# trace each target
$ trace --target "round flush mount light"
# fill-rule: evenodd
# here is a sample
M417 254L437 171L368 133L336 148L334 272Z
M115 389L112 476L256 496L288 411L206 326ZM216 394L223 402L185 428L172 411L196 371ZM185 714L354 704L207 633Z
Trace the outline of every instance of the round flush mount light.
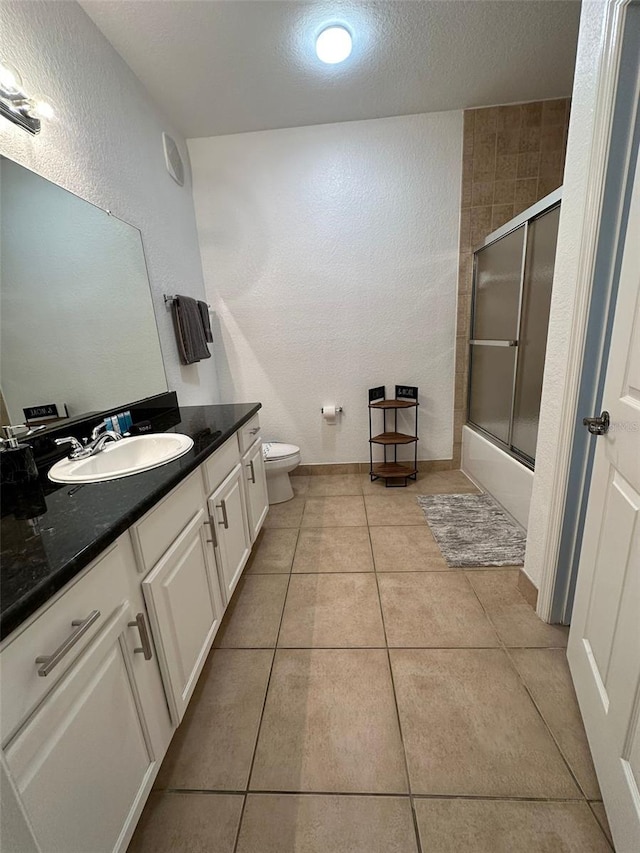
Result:
M319 59L326 64L338 64L348 58L352 50L352 37L350 32L343 26L330 26L321 31L316 40L316 52Z

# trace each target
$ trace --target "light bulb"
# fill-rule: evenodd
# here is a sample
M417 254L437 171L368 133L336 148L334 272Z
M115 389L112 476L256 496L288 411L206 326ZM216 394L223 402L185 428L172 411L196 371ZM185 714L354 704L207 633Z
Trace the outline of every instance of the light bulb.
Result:
M9 65L0 62L0 90L8 97L13 97L22 94L22 80L16 69Z
M40 119L44 119L44 120L53 118L54 114L53 107L47 102L38 100L30 109L29 111L31 115Z
M329 64L336 64L341 62L348 58L352 50L352 37L349 31L343 26L330 26L323 30L318 36L316 42L316 52L319 59L323 62Z

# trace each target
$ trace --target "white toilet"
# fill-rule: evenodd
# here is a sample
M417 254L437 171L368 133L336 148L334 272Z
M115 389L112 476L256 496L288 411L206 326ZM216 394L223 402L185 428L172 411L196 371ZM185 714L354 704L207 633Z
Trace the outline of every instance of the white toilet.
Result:
M295 445L272 441L263 442L263 450L265 465L269 504L276 504L290 500L294 495L288 474L299 465L301 460L300 448Z

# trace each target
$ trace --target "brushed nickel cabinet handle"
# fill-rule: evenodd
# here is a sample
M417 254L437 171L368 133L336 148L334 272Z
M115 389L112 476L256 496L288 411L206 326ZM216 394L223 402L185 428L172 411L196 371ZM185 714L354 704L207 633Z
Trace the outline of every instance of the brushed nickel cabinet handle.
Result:
M48 676L51 672L69 652L73 647L96 621L101 615L99 610L93 610L84 620L73 620L71 624L76 630L72 632L69 636L51 655L40 656L35 659L35 664L42 664L38 670L38 675L42 677Z
M205 540L210 544L211 544L215 547L218 547L216 532L211 519L208 519L203 522L206 525L208 525L211 532L213 538Z
M250 461L247 465L247 466L250 470L250 480L254 485L256 482L254 466L254 465L253 461Z
M223 525L226 530L229 526L226 505L224 498L218 506L222 510L223 516L223 521L217 523Z
M248 431L252 436L257 434L259 432L260 428L259 426L248 430Z
M139 653L143 654L145 660L151 660L153 656L151 642L144 614L141 612L136 615L135 620L128 622L128 627L137 627L139 632L141 642L141 646L134 648L134 653Z

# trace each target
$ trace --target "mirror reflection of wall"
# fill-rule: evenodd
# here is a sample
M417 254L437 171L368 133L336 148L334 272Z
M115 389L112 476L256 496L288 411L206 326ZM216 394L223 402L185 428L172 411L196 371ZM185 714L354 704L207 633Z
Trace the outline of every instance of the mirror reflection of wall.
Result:
M72 416L102 410L168 390L139 230L5 158L0 158L0 396L12 424L25 421L24 408L56 403Z

